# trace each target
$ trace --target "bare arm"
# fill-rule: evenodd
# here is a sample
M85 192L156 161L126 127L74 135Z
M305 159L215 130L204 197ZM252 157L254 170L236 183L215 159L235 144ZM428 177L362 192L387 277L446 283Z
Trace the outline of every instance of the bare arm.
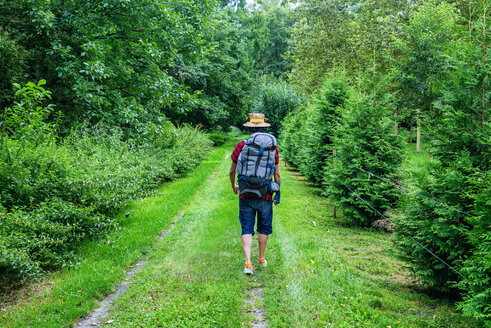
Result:
M281 185L281 181L279 165L277 165L279 164L275 165L276 169L274 173L274 181L276 182L280 185Z
M237 185L235 184L236 170L237 163L236 163L232 161L232 162L229 173L231 184L235 194L238 194L239 189Z
M281 185L281 180L279 166L278 164L274 166L276 167L276 169L274 173L274 181L280 185ZM275 196L275 200L274 198L273 202L276 206L278 203L278 201ZM277 195L279 195L278 193Z

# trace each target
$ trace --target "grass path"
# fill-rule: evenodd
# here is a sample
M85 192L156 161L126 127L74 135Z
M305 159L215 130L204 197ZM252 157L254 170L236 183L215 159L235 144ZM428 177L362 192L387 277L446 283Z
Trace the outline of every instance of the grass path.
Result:
M112 233L105 239L89 242L82 246L79 257L81 263L45 276L41 282L31 283L19 290L16 297L0 298L0 327L51 327L55 328L72 326L79 318L91 312L97 305L97 301L102 299L104 295L113 292L116 285L124 280L131 265L142 258L159 238L159 233L169 227L171 223L193 196L202 187L206 180L229 152L230 144L213 151L194 172L178 180L164 184L155 196L136 202L120 214L117 218L121 229Z
M282 203L274 208L274 233L270 238L266 255L269 265L266 269L256 265L253 277L242 274L243 260L240 242L240 226L238 222L238 201L230 187L228 172L233 143L215 150L208 160L190 176L163 187L160 196L135 205L134 211L137 216L147 213L149 222L158 221L145 228L138 222L127 238L133 244L140 240L148 240L139 251L129 251L119 242L116 259L102 258L97 270L91 271L94 259L88 259L84 279L74 285L79 289L69 288L57 282L58 294L79 291L87 283L91 286L104 279L112 279L112 283L98 290L100 297L110 291L114 283L123 279L125 269L153 244L153 251L146 257L147 265L133 277L131 286L113 305L104 321L112 320L106 327L246 327L259 326L254 312L260 311L269 327L477 327L472 320L458 316L450 303L427 296L411 278L401 262L395 259L390 235L367 230L345 227L330 217L331 209L325 199L297 173L282 167ZM34 300L12 309L1 323L9 323L13 327L62 327L75 322L77 318L91 311L94 306L94 294L83 290L83 296L69 298L62 312L69 313L63 321L56 313L61 310L54 301L55 288L48 297L35 296ZM97 256L100 245L93 244L94 250L88 247L87 254ZM163 229L169 229L168 234L160 241L157 236ZM254 242L253 258L257 257L258 249ZM31 313L27 308L30 304L36 305ZM108 267L104 273L98 273L101 267Z
M264 269L256 265L253 277L242 275L243 261L240 245L237 200L229 185L228 174L230 159L226 157L196 195L175 226L150 257L147 265L137 277L129 292L116 302L107 319L115 320L110 327L254 327L256 319L250 308L264 309L267 325L273 327L473 327L472 322L455 314L452 306L439 299L432 299L421 292L410 278L401 262L395 260L389 235L360 229L345 228L328 217L331 211L325 199L320 196L320 191L308 185L301 176L292 171L283 169L282 205L275 207L274 233L271 237L267 253L269 267ZM249 301L259 289L265 299L257 298L253 305ZM253 245L253 256L257 256L257 245Z

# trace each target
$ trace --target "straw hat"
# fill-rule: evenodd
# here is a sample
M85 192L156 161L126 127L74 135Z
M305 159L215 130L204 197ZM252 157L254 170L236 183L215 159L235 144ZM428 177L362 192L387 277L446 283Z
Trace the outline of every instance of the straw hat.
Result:
M243 126L248 127L270 127L271 124L265 122L266 119L264 114L260 113L249 113L249 122L243 124Z

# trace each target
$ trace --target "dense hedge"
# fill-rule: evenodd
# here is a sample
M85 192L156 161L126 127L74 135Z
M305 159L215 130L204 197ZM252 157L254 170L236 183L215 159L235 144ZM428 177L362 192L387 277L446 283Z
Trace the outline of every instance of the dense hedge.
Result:
M390 93L377 91L376 101L358 85L351 87L338 76L330 75L306 107L287 116L281 134L282 154L310 180L323 187L324 193L351 223L362 226L389 226L395 229L395 242L400 251L399 255L409 263L410 270L424 283L438 291L462 298L459 307L467 314L489 324L491 316L491 263L490 258L491 196L489 123L481 121L475 101L479 95L472 87L473 73L455 73L450 85L434 105L440 116L434 119L429 146L432 162L402 183L418 193L400 192L388 183L366 173L366 171L399 184L401 179L400 165L403 157L400 137L394 134L394 123L392 119L396 103ZM358 198L357 194L390 220L381 220L379 214ZM430 253L427 249L449 264L461 274L455 272ZM335 145L338 158L335 165L331 155ZM427 248L420 247L414 240Z
M284 121L280 144L286 160L295 166L310 180L323 188L325 193L336 206L340 207L351 222L363 226L368 226L381 218L348 190L355 191L366 200L373 204L382 212L394 208L397 194L384 183L377 183L366 174L338 160L335 166L332 155L333 147L337 146L337 156L359 167L389 179L396 179L398 166L401 162L401 144L399 139L393 132L393 122L387 118L392 109L391 102L380 99L378 105L374 106L370 98L350 87L348 81L343 73L334 73L325 79L322 87L313 97L305 109L293 112Z
M114 228L113 216L130 200L147 195L161 183L175 178L196 166L211 147L211 142L205 134L189 126L177 128L165 123L141 140L124 140L121 129L78 128L63 140L57 140L55 126L38 121L34 122L27 119L19 123L24 129L17 128L15 133L5 128L0 145L0 276L24 278L40 274L43 270L58 267L67 262L80 242ZM42 110L48 108L39 105L46 98L41 96L28 108L16 105L6 112L15 115L16 119L22 118L22 113L34 113L32 105ZM41 86L30 85L30 92L38 97ZM8 116L3 122L9 122Z

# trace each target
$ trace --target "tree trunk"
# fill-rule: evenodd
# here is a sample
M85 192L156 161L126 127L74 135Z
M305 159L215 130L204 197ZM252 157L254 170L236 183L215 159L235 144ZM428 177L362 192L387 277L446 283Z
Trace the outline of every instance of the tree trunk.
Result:
M410 128L410 145L412 145L413 141L413 127L411 123Z
M486 43L486 5L484 1L483 2L483 59L484 63L486 63L487 51L486 51L488 46ZM485 84L486 76L483 76L481 95L482 107L482 112L481 116L482 122L482 127L484 130L485 124L485 93L486 89L485 88Z
M417 135L416 148L416 152L421 152L421 125L419 120L418 118L417 125Z
M336 167L336 146L333 146L333 159L334 167ZM336 208L333 204L333 218L336 219L337 217Z
M394 119L395 123L394 128L394 132L397 136L399 131L397 117L398 116L397 109L394 114Z

